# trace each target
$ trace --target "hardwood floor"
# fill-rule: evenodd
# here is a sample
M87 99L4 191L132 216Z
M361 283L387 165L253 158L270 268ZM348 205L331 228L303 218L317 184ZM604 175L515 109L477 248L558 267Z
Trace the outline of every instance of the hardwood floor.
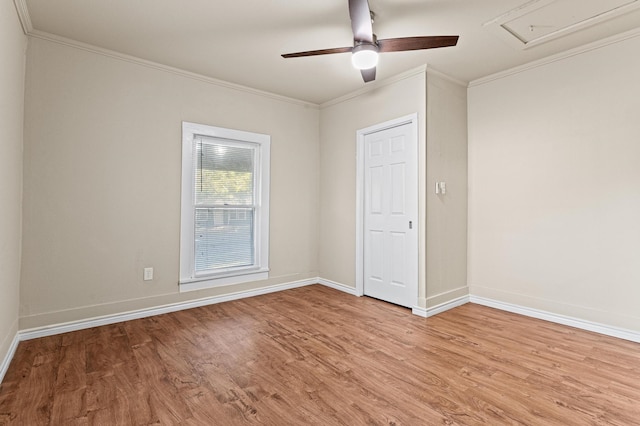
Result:
M468 304L427 319L411 315L409 310L368 298L358 298L317 285L232 302L22 342L0 388L0 424L43 425L129 425L161 424L214 425L258 424L279 425L361 425L366 424L411 425L466 424L590 425L595 424L640 425L640 344L625 341L479 306Z

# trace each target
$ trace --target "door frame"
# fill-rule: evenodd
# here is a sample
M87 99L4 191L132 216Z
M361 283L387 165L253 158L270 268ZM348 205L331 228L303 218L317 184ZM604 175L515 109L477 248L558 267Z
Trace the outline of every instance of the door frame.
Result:
M365 136L374 133L394 127L409 124L411 135L415 138L417 150L416 155L418 155L419 149L418 120L418 114L414 113L408 115L377 124L356 131L356 254L355 258L356 262L356 296L364 296L364 200L365 178L365 155L364 148ZM419 284L419 260L416 264L415 277L417 283ZM414 306L418 306L419 290L415 294ZM417 233L419 233L420 225L416 219ZM417 178L419 179L419 161L418 163ZM419 257L419 243L416 252ZM418 217L418 211L416 211L416 218ZM419 198L419 193L414 195ZM420 188L419 182L417 187Z

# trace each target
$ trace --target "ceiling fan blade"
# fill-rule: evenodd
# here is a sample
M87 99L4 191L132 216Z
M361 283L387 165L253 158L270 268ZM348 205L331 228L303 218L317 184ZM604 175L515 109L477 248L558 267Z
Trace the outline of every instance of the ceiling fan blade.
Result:
M371 14L368 2L368 0L349 0L349 11L352 29L355 41L360 42L365 41L363 42L374 43L373 31L371 19Z
M416 37L395 38L378 40L379 52L385 52L406 51L455 46L457 43L459 36L420 36Z
M374 66L373 68L360 70L362 71L361 72L363 79L365 83L375 80L376 73L376 69Z
M288 58L301 57L321 55L341 53L346 53L352 51L353 47L342 47L340 48L336 48L308 51L285 54L280 55L284 58Z

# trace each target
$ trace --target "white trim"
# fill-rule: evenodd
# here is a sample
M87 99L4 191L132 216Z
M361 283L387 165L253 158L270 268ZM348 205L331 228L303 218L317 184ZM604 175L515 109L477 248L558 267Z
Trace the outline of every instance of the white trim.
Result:
M268 270L265 272L256 272L218 278L199 279L191 280L181 280L179 287L180 293L188 292L222 286L232 285L252 281L259 281L268 279Z
M39 327L20 331L15 335L8 352L0 365L0 384L12 360L19 342L54 335L142 318L230 301L267 294L317 284L323 285L356 296L353 288L343 284L317 277L269 286L253 290L242 291L224 295L210 297L126 312L47 326ZM526 316L532 317L593 332L640 343L640 332L614 327L534 309L477 296L463 296L427 309L416 306L412 308L412 313L425 318L444 312L467 303L473 303Z
M360 96L364 94L378 89L418 75L430 73L456 84L466 87L468 86L468 82L458 79L433 68L426 64L417 67L401 73L382 80L376 80L366 85L359 89L323 103L319 105L319 109L323 109L349 100Z
M428 317L427 309L423 308L419 306L415 306L413 307L412 308L412 314L418 316L426 318Z
M425 73L428 69L440 76L458 84L466 86L467 83L429 67L425 64L388 78L372 82L357 90L320 104L301 100L233 83L140 58L57 35L34 29L31 23L30 16L26 4L26 0L13 0L24 32L28 36L108 57L199 81L217 86L248 93L276 100L319 110L348 100L377 89L417 75Z
M320 284L355 296L353 288L346 285L318 277L279 284L253 290L248 290L217 296L208 297L189 301L181 302L114 314L40 327L19 331L3 364L3 368L7 368L15 352L18 342L28 340L96 327L158 315L231 301L283 291L315 284Z
M221 80L151 61L96 46L34 29L30 29L26 34L31 37L40 39L97 54L130 63L188 78L206 83L263 97L315 109L320 109L318 104L284 96L269 92Z
M163 314L251 297L317 284L325 286L355 296L355 291L352 287L333 281L317 277L295 281L252 290L247 290L224 295L209 297L190 301L164 305L154 307L74 321L18 331L14 337L8 352L0 365L0 384L13 358L19 342L44 337L96 327Z
M382 80L376 80L371 82L359 89L329 101L323 103L319 105L320 110L349 100L360 96L364 94L409 78L418 75L426 73L427 66L426 64Z
M22 27L25 35L29 35L33 30L32 22L31 21L30 16L26 2L26 0L14 0L14 4Z
M640 36L640 28L636 28L610 37L572 49L534 61L489 75L472 81L468 85L469 88L485 84L497 80L521 73L539 67L543 66L591 51L595 50L633 38Z
M346 293L358 297L362 295L359 295L354 287L351 287L341 283L321 278L317 278L317 283Z
M372 133L407 124L411 124L411 130L416 141L417 147L419 146L418 113L411 114L361 129L356 132L356 243L356 271L356 295L360 296L364 295L364 229L364 183L365 173L364 166L365 162L364 151L364 144L365 136ZM419 294L417 290L413 305L417 306ZM416 219L416 230L418 233L420 225ZM416 269L417 281L419 287L419 271ZM416 211L416 217L417 219L419 211ZM419 257L420 251L418 246L417 248ZM419 261L416 266L419 268Z
M19 337L19 332L15 334L8 351L4 358L0 364L0 384L1 384L7 371L12 360L14 356L18 345L21 340Z
M357 134L356 147L356 239L355 244L356 252L355 256L356 261L355 270L355 294L358 296L364 296L364 234L363 230L364 222L364 157L362 153L363 150L364 138Z
M270 151L271 139L268 135L182 121L182 170L181 195L180 265L179 286L181 292L268 279L269 267L269 218L270 196ZM252 149L254 154L254 203L251 207L255 208L254 235L254 264L248 269L236 269L198 275L195 266L195 258L194 211L196 207L194 196L194 159L196 142L205 137L215 139L216 143L235 145Z
M498 301L478 296L470 295L470 302L481 305L497 309L543 320L605 335L640 343L640 333L635 331L606 325L585 320L522 306Z
M460 86L466 87L468 86L468 82L461 80L451 76L428 65L427 65L426 69L427 75L431 74L443 79Z
M465 295L426 309L418 306L412 307L412 314L420 316L426 318L433 316L465 304L470 302L470 296Z
M19 331L19 340L22 341L100 326L158 315L235 300L267 294L301 287L317 283L318 278L309 278L311 279L302 280L270 286L253 290L248 290L217 296L208 297L185 302L181 302L116 314L97 317L81 320L47 326L40 327Z

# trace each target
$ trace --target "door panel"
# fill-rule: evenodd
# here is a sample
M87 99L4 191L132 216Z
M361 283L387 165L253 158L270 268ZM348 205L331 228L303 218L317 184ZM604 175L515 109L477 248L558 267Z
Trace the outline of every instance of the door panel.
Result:
M383 232L380 231L370 230L370 265L370 278L373 280L381 281L383 276L383 269L384 249L383 245L384 237Z
M405 213L406 204L405 195L405 183L406 181L405 166L404 162L399 164L394 164L390 165L390 170L391 180L390 184L391 194L391 214L397 215Z
M406 240L406 233L391 232L391 265L390 278L391 284L399 286L405 286L406 284L404 264L405 264L404 260L406 257L406 252L405 248L407 243Z
M411 124L405 124L365 135L364 184L364 239L363 243L364 259L364 294L407 307L415 306L417 298L417 278L418 236L416 223L417 215L417 140L411 130Z
M370 170L370 183L369 187L371 203L370 208L370 212L373 214L382 214L383 189L383 176L384 172L383 167L380 166L376 167L372 167Z

